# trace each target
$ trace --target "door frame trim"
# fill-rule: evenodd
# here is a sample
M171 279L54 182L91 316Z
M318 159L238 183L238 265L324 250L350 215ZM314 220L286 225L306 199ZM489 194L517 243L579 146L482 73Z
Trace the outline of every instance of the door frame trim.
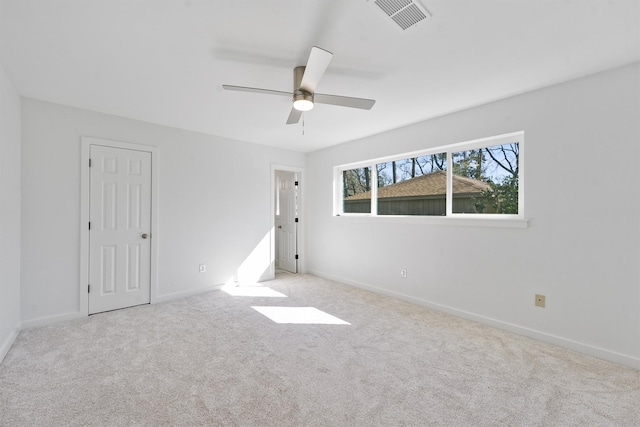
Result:
M299 256L297 267L298 274L304 274L306 271L306 265L304 253L305 244L304 231L306 227L304 215L305 215L304 204L305 200L304 193L305 186L304 175L304 168L298 167L275 164L271 164L271 175L270 179L271 183L270 212L272 236L271 243L271 249L272 259L270 275L273 280L275 277L275 259L276 255L275 248L275 208L276 186L275 172L278 170L281 171L294 172L298 173L298 179L300 183L298 187L299 210L298 212L299 224L296 230L297 238L297 252Z
M90 156L90 146L96 145L147 152L151 153L151 229L150 278L150 304L156 303L158 298L157 268L158 228L158 148L155 146L131 143L85 136L81 136L81 142L80 169L81 173L80 188L80 270L79 293L79 312L83 315L89 316L89 309L87 287L89 283L89 232L88 228L90 199L90 176L88 164Z

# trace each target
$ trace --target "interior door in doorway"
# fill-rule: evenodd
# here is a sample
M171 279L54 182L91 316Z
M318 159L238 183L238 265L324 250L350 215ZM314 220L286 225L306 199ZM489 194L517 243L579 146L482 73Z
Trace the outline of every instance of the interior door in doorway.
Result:
M277 194L276 195L276 211L277 249L277 265L280 269L294 273L297 273L297 222L298 218L297 195L298 188L297 173L284 171L276 171Z
M149 303L150 299L151 211L151 152L93 145L90 148L90 164L89 285L89 314Z

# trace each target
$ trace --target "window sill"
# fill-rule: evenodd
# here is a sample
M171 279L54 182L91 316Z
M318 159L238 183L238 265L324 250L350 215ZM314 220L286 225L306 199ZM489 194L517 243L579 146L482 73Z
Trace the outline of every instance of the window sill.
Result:
M459 215L446 217L442 216L402 216L386 215L374 216L367 214L343 214L333 216L333 221L362 222L375 222L405 224L418 224L444 226L465 226L482 227L505 228L528 228L529 219L517 217L498 217L494 216L488 217L470 217L467 215Z

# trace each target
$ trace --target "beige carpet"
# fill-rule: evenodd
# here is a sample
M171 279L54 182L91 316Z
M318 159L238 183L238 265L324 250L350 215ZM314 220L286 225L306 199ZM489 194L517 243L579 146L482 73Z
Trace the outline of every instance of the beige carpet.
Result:
M640 426L640 372L444 314L312 276L280 274L276 280L264 284L288 297L234 296L218 291L157 305L136 307L22 332L0 367L0 426L8 426L422 426ZM251 306L312 307L350 324L298 324L276 323Z

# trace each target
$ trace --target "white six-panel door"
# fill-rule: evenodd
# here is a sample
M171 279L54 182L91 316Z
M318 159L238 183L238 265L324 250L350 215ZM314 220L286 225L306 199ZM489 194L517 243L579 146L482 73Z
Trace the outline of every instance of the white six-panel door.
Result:
M91 166L90 171L89 292L89 314L122 308L150 302L151 204L151 152L92 145L90 149Z
M297 197L296 174L292 172L282 172L277 175L277 180L279 204L279 211L276 216L277 235L278 243L277 253L278 267L282 269L293 273L297 273L297 223L295 222L297 218Z

